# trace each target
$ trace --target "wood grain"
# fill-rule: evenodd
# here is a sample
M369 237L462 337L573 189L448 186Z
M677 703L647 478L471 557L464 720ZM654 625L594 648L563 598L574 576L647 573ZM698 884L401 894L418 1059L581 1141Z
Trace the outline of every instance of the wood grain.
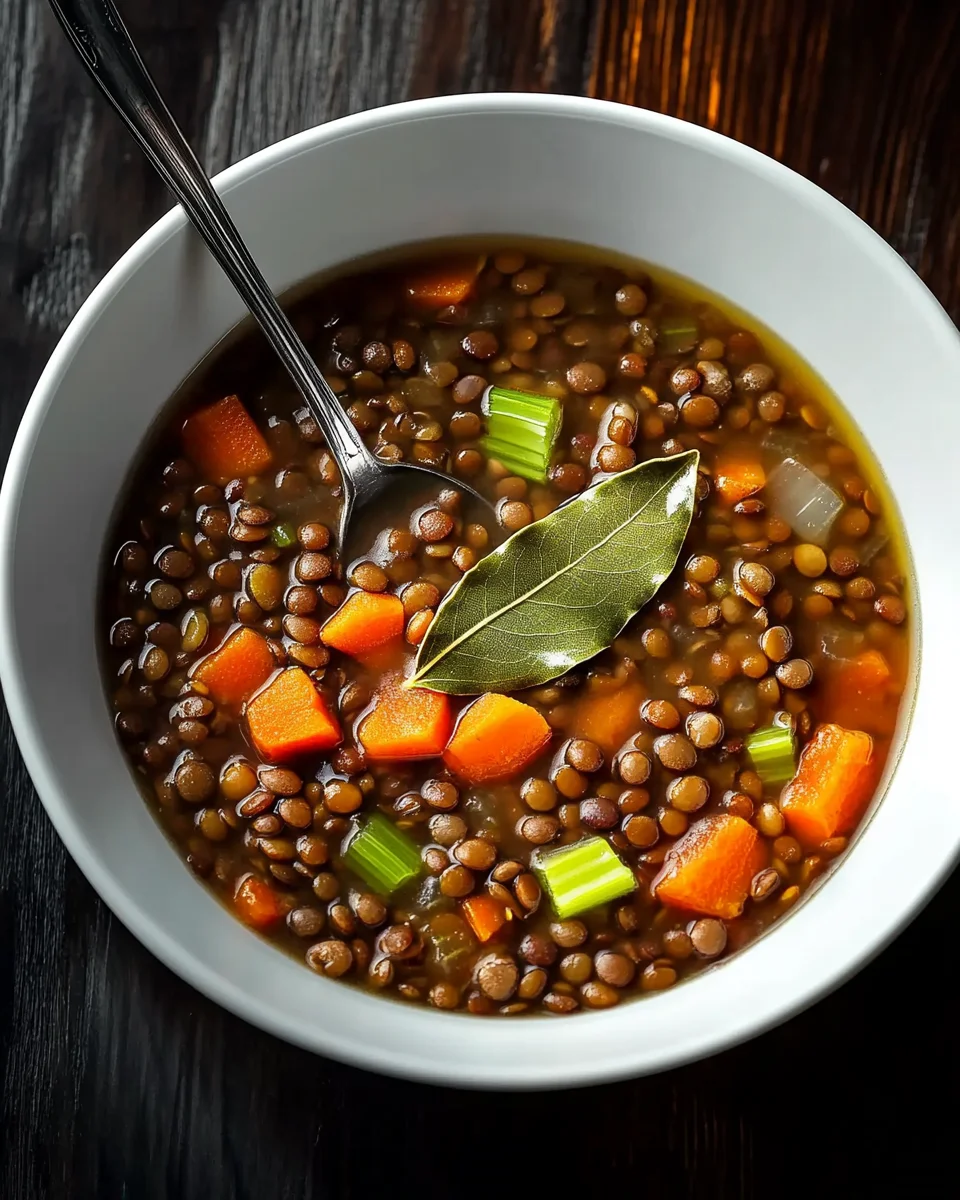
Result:
M664 1076L574 1094L481 1096L384 1080L295 1051L214 1007L154 961L108 913L67 857L41 809L0 710L0 1196L7 1200L165 1200L499 1194L530 1191L557 1196L633 1193L710 1199L817 1192L822 1195L940 1195L952 1169L960 1039L949 967L960 887L954 878L895 945L829 1000L751 1044ZM492 88L582 92L678 114L757 146L824 185L882 233L918 269L956 320L960 309L960 12L954 1L890 4L880 0L340 0L124 0L123 9L157 81L211 170L309 125L370 106L415 96ZM88 291L129 244L170 205L162 188L80 72L44 6L35 0L0 0L0 460L6 456L23 406L56 339Z

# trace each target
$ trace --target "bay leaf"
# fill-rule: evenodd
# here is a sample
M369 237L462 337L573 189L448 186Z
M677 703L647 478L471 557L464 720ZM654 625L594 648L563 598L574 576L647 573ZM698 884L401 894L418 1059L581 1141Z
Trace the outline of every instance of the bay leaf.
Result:
M510 691L546 683L609 646L630 618L651 599L673 569L693 516L699 453L694 450L673 457L649 460L600 482L540 520L520 530L471 569L445 597L419 648L415 671L407 683L451 694L474 694L489 690Z

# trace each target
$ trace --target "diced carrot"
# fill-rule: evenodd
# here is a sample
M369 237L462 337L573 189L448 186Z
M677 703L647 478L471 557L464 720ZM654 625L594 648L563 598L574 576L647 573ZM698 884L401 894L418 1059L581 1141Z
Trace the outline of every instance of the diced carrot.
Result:
M236 395L231 395L195 412L185 421L182 432L186 456L217 482L223 484L234 478L259 474L270 467L272 460L271 451L252 418Z
M485 260L481 257L474 255L455 258L427 268L423 271L407 278L404 284L404 294L414 306L425 309L436 308L463 303L472 293L480 270Z
M386 678L378 690L371 708L359 723L357 735L369 760L376 761L392 761L428 758L441 754L449 737L453 722L449 698L444 694L417 688L403 688L401 677L394 675Z
M323 626L320 637L324 644L359 659L403 635L405 615L402 602L396 595L358 591L351 594Z
M497 933L510 918L511 914L502 902L487 893L479 893L464 900L461 907L477 939L483 944Z
M718 460L714 477L715 489L725 503L732 506L761 490L765 486L766 476L762 465L757 461L739 453L735 455L724 455Z
M220 647L201 660L192 677L204 684L215 701L219 704L238 706L262 686L278 666L266 640L252 629L243 627L230 634Z
M827 667L821 695L822 703L820 712L834 723L845 727L858 729L871 734L888 736L893 733L897 719L899 696L888 661L877 649L870 649L852 659L843 660Z
M473 703L463 712L452 737L444 752L444 760L449 768L469 783L485 783L508 778L536 757L550 741L551 729L541 714L534 708L510 697L496 693L486 693Z
M757 849L758 831L744 819L731 815L716 815L702 818L693 824L668 853L663 866L653 884L653 889L663 904L723 919L731 919L740 915L753 877L760 865Z
M803 750L795 776L785 787L779 803L791 832L806 845L814 846L831 837L849 832L859 817L876 781L876 772L873 768L873 741L869 735L860 731L848 730L836 724L824 724L819 726Z
M234 893L234 904L241 919L256 929L264 930L276 924L283 916L276 892L268 883L253 874L248 874L241 879Z
M302 754L332 749L343 740L339 724L303 668L293 667L282 671L248 703L246 711L247 722L253 743L261 757L269 761L286 761Z
M637 730L639 723L639 709L646 695L643 685L639 681L631 680L614 690L591 688L589 682L582 691L575 704L569 731L572 736L591 740L596 743L609 755L614 754L631 734Z

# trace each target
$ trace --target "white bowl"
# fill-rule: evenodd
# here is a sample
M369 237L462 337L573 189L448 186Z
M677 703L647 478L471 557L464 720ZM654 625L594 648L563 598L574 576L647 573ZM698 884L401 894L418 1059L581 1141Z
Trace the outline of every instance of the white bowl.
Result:
M715 290L772 327L815 367L855 416L882 464L909 532L924 641L912 727L889 791L838 870L768 936L711 971L671 991L574 1019L484 1020L399 1004L318 977L239 925L184 868L138 794L118 747L101 685L94 634L97 576L105 530L128 468L159 409L197 362L244 315L240 302L176 209L145 234L96 288L53 353L25 413L0 493L0 661L11 718L29 771L57 829L89 880L121 920L174 971L238 1015L294 1043L370 1069L451 1084L522 1087L573 1085L660 1070L729 1046L782 1020L848 977L902 928L947 874L960 848L960 809L945 761L942 719L956 695L957 536L952 526L960 433L960 338L934 299L892 250L852 214L811 183L744 146L676 120L611 104L559 96L485 95L415 102L344 118L272 146L224 172L216 182L272 286L279 292L314 272L385 247L444 235L496 233L545 236L594 244L666 266Z

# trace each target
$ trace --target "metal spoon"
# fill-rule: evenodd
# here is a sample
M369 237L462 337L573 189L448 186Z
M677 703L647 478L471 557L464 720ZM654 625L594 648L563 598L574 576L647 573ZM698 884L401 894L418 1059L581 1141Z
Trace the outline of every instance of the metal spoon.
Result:
M132 41L112 0L50 0L53 10L91 77L116 109L237 290L296 385L323 434L341 472L343 496L337 531L342 560L348 562L346 533L352 517L362 509L372 518L365 536L391 518L406 520L415 508L438 495L438 489L453 486L470 502L471 517L498 531L491 517L491 505L470 487L437 471L411 464L386 464L371 454L278 303L207 176L162 99Z

